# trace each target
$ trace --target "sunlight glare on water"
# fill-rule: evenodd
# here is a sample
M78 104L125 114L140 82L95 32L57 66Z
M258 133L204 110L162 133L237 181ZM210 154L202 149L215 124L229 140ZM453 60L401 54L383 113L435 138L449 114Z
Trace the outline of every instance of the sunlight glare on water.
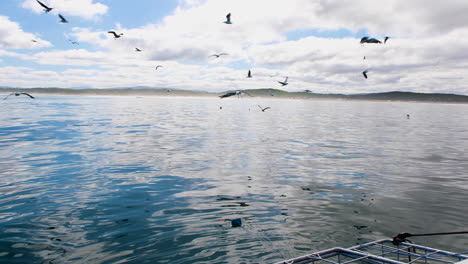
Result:
M336 246L342 247L393 236L400 232L422 233L466 230L468 179L468 105L387 102L250 99L126 97L42 96L34 100L16 98L2 102L0 118L0 263L269 263ZM468 237L460 235L434 238L420 238L415 241L428 246L459 252L468 249ZM226 219L242 218L243 227L232 228ZM272 108L262 112L257 104Z

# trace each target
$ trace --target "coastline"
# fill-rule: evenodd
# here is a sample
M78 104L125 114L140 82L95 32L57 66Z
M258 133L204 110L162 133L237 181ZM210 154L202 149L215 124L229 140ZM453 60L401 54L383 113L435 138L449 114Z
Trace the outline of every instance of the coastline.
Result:
M389 102L416 102L439 103L447 103L468 104L468 96L452 94L435 94L417 93L396 91L379 93L353 94L323 94L307 92L290 92L274 89L257 89L253 90L243 90L252 96L244 96L245 99L254 98L271 99L310 100L323 100L364 101ZM133 96L156 97L188 97L217 98L226 92L208 92L200 91L159 89L143 88L145 89L131 88L103 89L80 89L58 88L20 88L0 87L0 94L5 94L19 92L27 92L33 94L38 94L64 96Z

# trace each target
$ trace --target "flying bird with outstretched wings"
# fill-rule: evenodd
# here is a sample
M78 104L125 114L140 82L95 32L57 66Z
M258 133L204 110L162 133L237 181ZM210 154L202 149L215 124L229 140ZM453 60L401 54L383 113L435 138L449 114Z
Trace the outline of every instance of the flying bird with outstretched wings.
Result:
M14 95L16 96L25 95L33 99L36 97L34 97L28 93L22 92L14 92L16 93L12 93L5 97L3 100L6 100L9 96Z
M288 77L286 77L284 82L278 81L278 83L279 83L283 86L289 85L288 84L287 80L288 82Z
M114 31L109 31L106 33L112 34L113 34L113 35L115 39L119 38L124 34L122 33L118 34Z
M272 107L267 107L263 108L262 106L258 105L258 107L263 111L261 112L265 112L265 110L267 110L271 108Z
M60 21L58 22L63 23L68 23L68 21L60 14L58 14L58 15L60 19Z
M44 12L48 13L49 12L54 8L51 8L46 5L38 0L36 0L39 5L40 5L44 8Z
M214 57L218 58L224 55L229 55L226 53L222 53L218 54L214 54L209 57Z
M368 74L368 69L366 69L366 70L362 72L362 73L366 80L368 77L367 72Z

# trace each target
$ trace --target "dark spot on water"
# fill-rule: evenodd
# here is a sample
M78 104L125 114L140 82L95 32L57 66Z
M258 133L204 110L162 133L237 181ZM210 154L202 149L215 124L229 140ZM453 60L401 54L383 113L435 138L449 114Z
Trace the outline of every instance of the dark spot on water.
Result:
M369 226L361 225L353 225L356 229L360 230L361 229L367 228Z
M301 186L302 190L308 191L310 191L312 190L308 187L302 187Z
M359 213L359 211L354 210L353 212L355 213Z
M56 227L48 227L49 230L56 229Z
M239 196L231 196L233 197L225 196L217 196L219 197L215 200L219 201L234 200L241 199L241 197Z

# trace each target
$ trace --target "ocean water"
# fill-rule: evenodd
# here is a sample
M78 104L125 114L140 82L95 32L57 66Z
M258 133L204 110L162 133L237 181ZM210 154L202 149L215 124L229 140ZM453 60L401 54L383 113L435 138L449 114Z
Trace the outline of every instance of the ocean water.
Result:
M252 98L190 98L54 96L40 95L35 99L11 97L1 102L0 129L0 263L270 263L336 246L346 247L377 239L392 237L401 232L418 233L468 231L468 105L388 102L288 100ZM416 243L457 252L468 251L468 235L413 238ZM242 218L242 227L231 227L229 219ZM272 107L263 113L257 105Z

